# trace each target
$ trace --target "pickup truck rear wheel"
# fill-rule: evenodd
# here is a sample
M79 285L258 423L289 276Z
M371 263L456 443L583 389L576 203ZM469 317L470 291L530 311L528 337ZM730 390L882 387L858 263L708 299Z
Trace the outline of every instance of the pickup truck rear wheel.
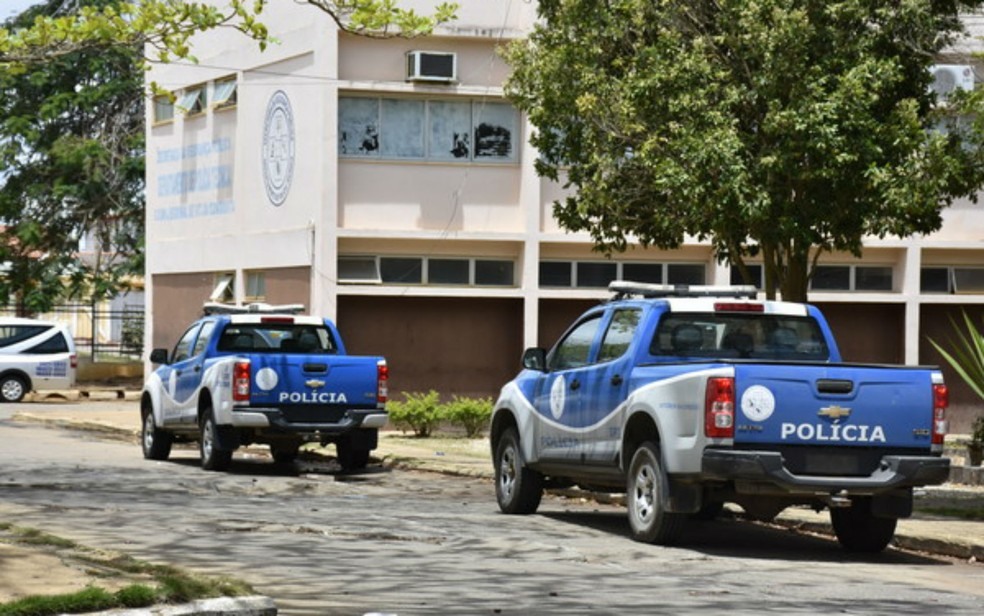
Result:
M870 498L855 498L851 507L847 508L834 508L830 510L831 522L838 540L843 547L849 551L867 553L876 553L885 549L893 537L897 524L897 518L878 517L873 515Z
M299 450L299 446L295 444L279 445L270 444L271 455L275 463L280 464L289 464L295 461L298 455Z
M4 402L13 403L20 402L27 392L27 387L26 383L21 377L14 375L8 375L0 378L0 401Z
M151 408L143 408L141 413L143 414L141 439L143 455L145 459L159 460L167 460L170 453L173 441L173 436L169 433L162 430L158 429L155 423L153 412Z
M538 509L543 493L543 476L538 472L526 467L523 461L518 435L515 428L508 428L501 436L495 452L494 466L497 503L501 511L508 514L532 514Z
M215 422L212 410L208 407L203 414L200 426L200 440L201 463L203 470L222 471L227 470L231 463L233 450L221 448L218 436L218 427Z
M336 442L337 456L337 460L339 464L344 471L353 471L365 469L368 464L370 453L370 449L360 448L355 445L349 440L344 439Z
M664 495L667 488L667 479L660 462L660 455L657 445L651 442L645 442L633 454L627 477L627 501L628 515L633 538L638 541L668 545L674 543L682 532L686 521L686 514L669 512L664 507Z

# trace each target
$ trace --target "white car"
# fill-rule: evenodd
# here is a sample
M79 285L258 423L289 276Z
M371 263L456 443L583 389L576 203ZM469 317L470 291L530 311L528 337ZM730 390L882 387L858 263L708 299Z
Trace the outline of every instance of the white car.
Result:
M66 389L74 386L78 361L74 340L65 326L51 322L24 318L0 317L0 402L18 402L29 392L35 390Z

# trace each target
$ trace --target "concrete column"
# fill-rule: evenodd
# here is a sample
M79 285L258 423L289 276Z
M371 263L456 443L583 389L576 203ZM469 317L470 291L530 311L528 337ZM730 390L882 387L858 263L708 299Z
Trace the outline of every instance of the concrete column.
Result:
M539 291L538 284L538 275L540 255L541 217L542 199L540 187L541 181L535 172L534 163L538 154L535 148L529 144L528 140L523 140L522 161L519 197L525 216L525 231L523 244L520 285L523 292L524 306L524 326L523 330L524 347L536 346L538 338ZM529 135L532 127L524 115L523 119L524 129L523 134Z
M921 247L911 242L905 249L902 276L902 294L905 299L905 322L904 355L906 364L914 365L919 363L920 321L921 251Z

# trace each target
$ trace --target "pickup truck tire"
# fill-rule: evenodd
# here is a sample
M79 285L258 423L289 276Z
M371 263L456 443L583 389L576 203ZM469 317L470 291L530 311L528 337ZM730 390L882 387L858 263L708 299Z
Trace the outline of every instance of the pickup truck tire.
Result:
M299 450L299 446L295 444L293 445L275 445L271 444L270 449L271 455L275 463L284 465L293 463L297 458Z
M24 397L27 392L27 386L25 381L17 375L6 375L0 379L0 399L2 402L13 403L20 402Z
M536 511L542 498L543 490L543 476L538 472L526 467L523 462L518 435L515 429L510 427L503 432L496 448L494 461L496 496L501 511L508 514L530 514Z
M894 535L897 523L897 518L877 517L872 514L871 498L855 498L851 507L847 508L832 508L830 512L831 522L838 540L843 547L851 552L876 553L885 549Z
M627 503L628 515L633 538L641 542L671 545L678 539L686 523L686 514L669 512L664 507L663 495L667 489L667 479L660 462L660 453L656 444L648 441L641 444L632 456L627 479Z
M143 416L142 423L141 441L144 458L154 460L167 460L171 451L173 440L173 436L169 433L159 429L156 426L152 409L145 407L142 411Z
M343 471L354 471L366 468L370 455L370 450L353 445L348 439L342 439L336 443L337 455L337 460Z
M218 430L211 407L204 410L200 426L200 441L201 465L203 469L213 471L222 471L227 470L231 463L233 450L221 448L219 439Z

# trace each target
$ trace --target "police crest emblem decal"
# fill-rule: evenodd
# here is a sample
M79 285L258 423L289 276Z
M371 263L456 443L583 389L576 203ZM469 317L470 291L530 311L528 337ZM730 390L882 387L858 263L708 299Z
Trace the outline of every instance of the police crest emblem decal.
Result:
M273 205L280 206L285 201L291 186L295 156L295 131L292 109L287 95L278 89L271 97L267 106L264 123L262 147L262 167L264 184L268 198Z

